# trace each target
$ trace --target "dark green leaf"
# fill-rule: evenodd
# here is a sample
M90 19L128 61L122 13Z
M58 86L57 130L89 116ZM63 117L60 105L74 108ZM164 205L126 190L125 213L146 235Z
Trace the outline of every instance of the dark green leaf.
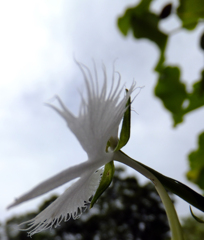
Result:
M150 11L149 11L151 0L143 0L137 6L127 9L123 16L121 16L118 20L118 26L121 32L125 35L127 35L130 30L133 32L135 38L140 39L144 38L149 40L153 42L159 47L160 53L160 57L158 62L155 68L156 71L159 71L161 69L165 59L164 52L166 47L168 36L159 30L158 26L160 19L160 17L154 13Z
M165 61L165 54L164 56L165 52L161 52L160 57L156 66L154 70L157 72L158 72L162 71L164 67L163 64Z
M139 39L142 38L146 38L152 41L157 44L158 47L160 48L161 52L164 51L166 45L167 39L167 35L161 32L158 28L158 24L159 20L158 16L153 13L147 12L143 15L133 14L131 18L131 27L133 31L134 37Z
M183 121L182 116L183 118L183 112L182 105L187 96L185 84L180 81L180 71L178 67L166 67L161 70L159 79L157 84L155 88L155 95L161 99L165 107L172 113L174 121L174 126L179 123Z
M164 19L168 17L171 13L172 7L172 3L168 3L170 4L165 5L162 10L159 16L161 18L159 19Z
M198 149L190 153L188 157L189 158L190 168L189 172L187 174L187 178L191 181L198 185L201 189L204 189L204 132L202 132L199 136L198 145Z
M118 151L119 150L124 146L126 145L130 137L131 120L131 98L129 98L127 103L126 106L128 106L128 107L124 115L123 120L122 127L119 140L117 146L114 151ZM127 88L126 91L127 92L128 92Z
M204 197L193 190L187 186L180 182L176 180L165 176L154 170L147 167L147 169L153 173L159 180L163 185L166 188L170 191L178 196L187 202L200 210L204 212Z
M185 114L198 108L204 106L204 69L201 73L201 79L193 84L193 92L188 94L187 98L189 102L188 106L183 110L184 113L182 114Z
M204 4L203 0L180 0L180 4L177 10L177 13L183 24L183 27L189 30L193 30L197 25L200 19L204 19Z
M140 2L140 4L135 7L127 9L124 15L118 19L118 26L121 32L125 35L127 35L128 31L131 30L133 31L134 37L139 39L141 38L145 38L156 43L159 48L161 52L163 52L166 46L167 39L167 35L162 32L158 29L159 17L155 14L149 11L149 7L151 2L151 0L145 0Z
M92 199L90 206L91 209L93 207L95 203L98 199L109 186L111 183L113 178L115 167L114 169L114 165L113 161L110 162L105 165L105 166L102 178L101 179L99 186L95 194Z
M145 1L141 1L139 4L132 8L127 9L124 15L123 16L118 18L118 26L121 32L125 35L127 35L128 32L131 28L131 18L134 13L138 13L138 15L141 11L141 13L148 12L150 4L152 0L143 0Z
M160 74L159 79L157 84L155 88L155 95L161 99L164 105L172 114L174 121L174 126L183 121L183 116L188 113L200 107L204 106L204 69L201 74L201 79L197 82L193 84L193 91L189 93L186 92L186 88L185 84L180 81L180 71L178 67L166 67L159 70ZM184 100L188 101L187 102L187 106L183 106Z
M196 216L194 214L190 205L190 210L191 214L193 217L197 222L204 223L204 221L199 218Z
M164 187L181 198L187 202L191 205L195 207L204 212L204 197L193 190L187 186L180 182L171 178L165 176L151 168L133 159L131 160L134 161L135 161L142 166L152 173L162 184ZM126 154L121 151L120 152L125 155Z

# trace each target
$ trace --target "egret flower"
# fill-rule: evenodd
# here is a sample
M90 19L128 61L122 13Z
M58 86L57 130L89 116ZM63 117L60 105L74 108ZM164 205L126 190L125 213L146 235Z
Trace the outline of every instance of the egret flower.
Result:
M135 83L133 82L129 89L129 91L120 98L121 93L124 89L124 84L121 88L121 80L120 73L116 82L114 71L110 81L112 86L108 92L107 86L107 77L105 69L103 67L103 83L100 89L96 70L94 79L89 69L82 64L77 63L82 73L84 78L87 96L81 95L81 103L78 116L74 116L65 106L59 97L56 97L61 108L60 109L50 104L47 104L58 113L66 122L68 127L76 137L87 154L88 160L80 164L71 167L61 172L40 184L27 193L16 199L8 208L15 206L23 202L39 196L59 186L77 178L77 181L70 186L67 190L45 209L34 218L26 222L30 226L27 230L30 236L41 231L49 228L54 225L58 225L62 220L67 221L71 218L75 219L79 218L82 213L90 203L90 199L95 193L99 185L103 171L103 166L108 163L114 160L114 149L109 148L107 152L107 142L112 138L117 144L118 138L118 127L122 119L127 108L126 104L130 96L135 89Z

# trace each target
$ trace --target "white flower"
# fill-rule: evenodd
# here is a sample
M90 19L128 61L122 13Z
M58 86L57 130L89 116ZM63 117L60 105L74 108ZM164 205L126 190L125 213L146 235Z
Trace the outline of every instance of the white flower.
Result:
M58 112L65 120L69 128L77 138L81 145L88 155L88 160L78 165L69 168L43 182L27 193L15 200L16 201L7 208L15 206L23 202L41 195L71 180L78 178L78 180L73 184L59 197L43 211L34 218L26 223L31 226L27 229L30 236L34 234L58 224L63 220L68 221L71 217L75 219L78 218L90 202L90 197L93 196L99 184L103 170L100 167L113 160L114 152L106 152L106 147L108 140L112 137L117 140L117 135L118 127L126 109L126 104L130 95L135 90L135 84L133 83L128 92L120 101L121 92L124 90L124 86L120 87L121 76L115 83L115 72L113 72L110 91L107 91L107 78L105 69L103 67L104 76L103 85L100 91L97 76L95 73L95 79L93 79L91 73L87 67L79 63L77 63L83 74L85 82L87 95L87 100L81 94L81 104L78 117L74 116L63 104L59 97L56 97L61 107L61 110L52 105L48 105Z

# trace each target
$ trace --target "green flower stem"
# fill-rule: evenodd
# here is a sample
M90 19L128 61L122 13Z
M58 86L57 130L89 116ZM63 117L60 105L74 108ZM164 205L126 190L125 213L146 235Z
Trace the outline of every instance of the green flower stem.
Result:
M184 239L181 226L176 212L173 204L169 196L161 183L156 177L154 177L156 176L146 169L136 161L125 154L121 151L118 151L114 153L114 159L129 166L137 171L152 181L162 201L166 211L170 227L172 234L172 240L184 240Z

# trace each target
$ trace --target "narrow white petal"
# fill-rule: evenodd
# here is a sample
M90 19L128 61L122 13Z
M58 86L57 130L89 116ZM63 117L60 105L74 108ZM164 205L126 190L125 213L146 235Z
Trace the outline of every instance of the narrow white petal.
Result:
M92 163L93 161L86 161L82 163L69 168L59 173L43 182L25 194L15 200L15 202L9 205L7 208L8 209L12 207L16 206L24 202L32 199L41 195L58 187L72 180L81 176L85 173L90 171L93 172L108 162L112 160L113 153L105 153L101 156L97 156L99 157L94 161L94 164Z
M92 173L89 171L73 184L59 197L44 210L34 218L28 221L21 224L22 225L26 224L31 225L26 229L20 229L27 231L31 237L34 234L47 229L53 226L53 225L58 226L62 220L67 221L71 218L76 219L80 217L90 203L90 199L95 192L99 184L103 170L101 169L96 172Z
M81 176L82 173L88 169L89 169L90 163L87 161L81 164L71 167L44 181L28 192L15 200L15 202L8 206L7 209L8 209L17 205L25 201L27 201L43 194L67 182Z

